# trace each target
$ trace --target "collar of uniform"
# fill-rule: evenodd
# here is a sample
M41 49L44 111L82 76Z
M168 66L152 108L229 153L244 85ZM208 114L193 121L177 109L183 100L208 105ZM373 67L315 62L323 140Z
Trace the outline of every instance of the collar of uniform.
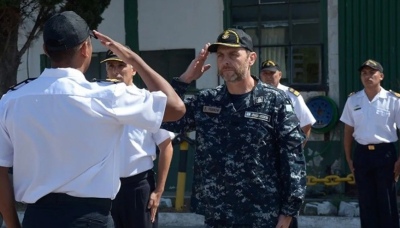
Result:
M252 98L254 106L255 105L262 105L260 104L264 103L264 99L265 95L264 90L264 86L262 82L256 78L257 77L252 76L255 80L257 84L256 85L252 92L253 94Z
M262 92L262 82L256 77L252 75L250 76L255 80L256 84L256 85L251 92L252 94L252 98L253 102L251 103L255 104L260 103L259 100L259 96L262 97L263 97ZM225 84L223 85L222 85L217 93L215 100L221 103L229 104L229 97L227 88Z
M215 97L215 101L219 102L220 103L227 103L225 104L229 103L229 98L227 89L226 84L225 84L218 86L216 89L217 92Z
M381 89L379 93L379 98L387 98L388 96L389 91L388 91L381 87Z
M40 76L41 77L55 77L59 78L66 77L72 77L81 79L86 80L86 79L82 72L76 69L72 68L46 68L42 73Z
M385 90L382 86L381 89L378 94L378 97L381 98L387 98L388 96L389 91ZM354 95L363 96L367 96L364 88L362 91L362 93L357 93Z

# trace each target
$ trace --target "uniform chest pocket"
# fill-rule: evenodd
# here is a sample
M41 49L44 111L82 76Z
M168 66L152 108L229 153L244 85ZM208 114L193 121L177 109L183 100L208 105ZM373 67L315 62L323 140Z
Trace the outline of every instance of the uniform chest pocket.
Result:
M358 110L353 111L353 118L356 125L362 123L362 122L364 118L365 113L360 109Z
M375 121L379 124L381 124L386 125L388 122L389 117L390 119L390 112L388 110L378 109L377 108L375 115L376 115L375 119L376 119Z

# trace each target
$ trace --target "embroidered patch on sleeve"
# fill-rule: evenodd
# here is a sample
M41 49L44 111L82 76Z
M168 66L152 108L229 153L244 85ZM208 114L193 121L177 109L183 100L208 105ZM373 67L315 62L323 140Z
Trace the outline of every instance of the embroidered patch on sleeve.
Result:
M293 112L293 108L292 105L288 104L286 104L285 107L286 111L289 112Z

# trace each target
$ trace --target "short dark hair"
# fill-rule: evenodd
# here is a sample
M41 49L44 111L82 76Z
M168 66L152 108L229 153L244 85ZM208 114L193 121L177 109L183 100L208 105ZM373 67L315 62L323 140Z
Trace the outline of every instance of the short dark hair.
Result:
M46 52L52 62L59 63L64 61L68 61L73 59L71 57L75 55L79 50L82 44L87 41L90 42L91 42L90 38L87 38L87 39L80 44L80 45L64 50L50 50L46 49Z

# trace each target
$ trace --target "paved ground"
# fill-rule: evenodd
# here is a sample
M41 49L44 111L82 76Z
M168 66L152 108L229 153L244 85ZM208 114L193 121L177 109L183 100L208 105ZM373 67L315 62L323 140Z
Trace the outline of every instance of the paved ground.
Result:
M299 216L299 228L360 228L359 218L338 217L334 216L330 217L326 216ZM159 222L159 228L181 228L185 227L196 228L204 228L203 223L203 217L192 213L160 213ZM19 217L21 221L23 217L23 212L19 212ZM1 228L5 228L4 224Z

